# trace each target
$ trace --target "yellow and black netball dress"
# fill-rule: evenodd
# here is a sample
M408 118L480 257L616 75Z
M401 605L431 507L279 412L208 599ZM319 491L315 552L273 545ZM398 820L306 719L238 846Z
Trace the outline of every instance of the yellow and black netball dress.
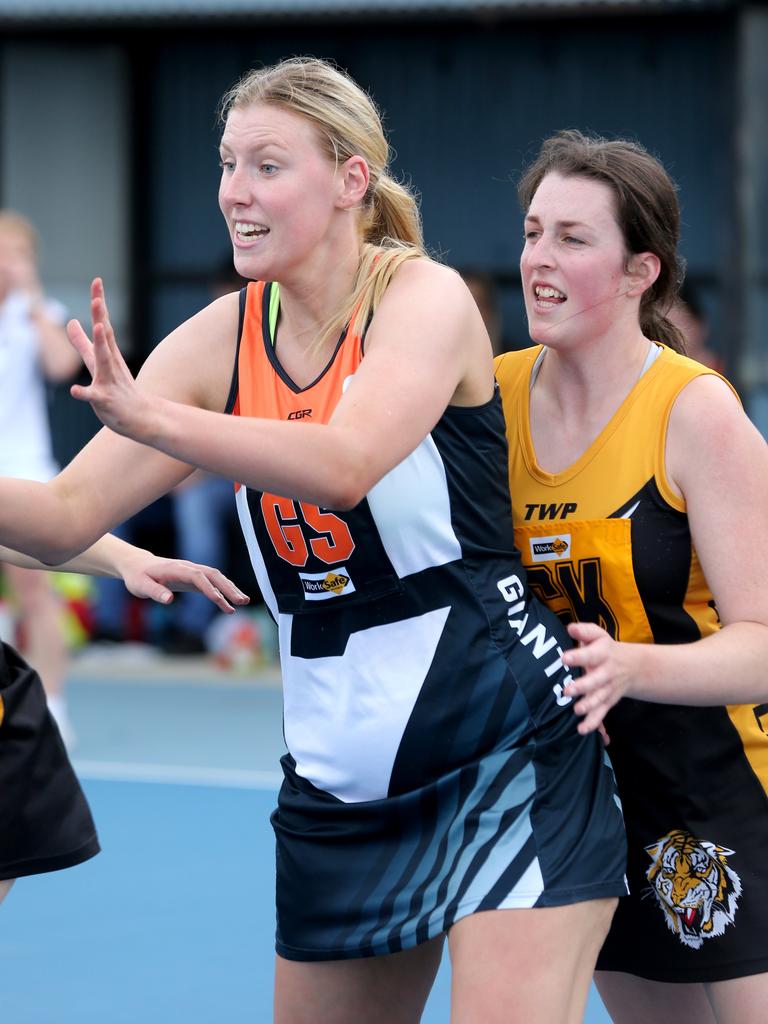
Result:
M612 757L627 825L630 896L621 901L597 967L669 982L715 981L768 970L768 796L768 706L691 707L648 703L625 698L606 716ZM530 434L529 393L544 351L539 347L500 356L495 363L506 415L515 537L527 569L530 586L564 621L593 621L621 641L667 643L693 642L719 628L717 612L692 544L685 503L673 493L666 476L664 455L668 418L677 395L693 378L712 371L665 348L655 345L645 372L604 430L578 461L562 473L548 474L538 466Z
M440 934L465 915L485 909L560 905L624 892L624 837L610 770L597 741L578 736L570 702L561 695L566 676L559 654L567 640L558 619L527 595L524 570L514 552L501 405L498 395L478 408L449 408L420 446L380 480L355 508L342 512L240 486L236 493L241 522L263 596L278 624L284 689L285 778L273 820L277 842L278 953L289 959L318 960L376 955L404 950ZM278 289L258 282L244 290L237 367L229 405L234 414L288 420L299 435L305 423L327 423L363 356L363 338L345 332L324 371L307 388L298 387L281 366L269 335Z
M99 850L97 835L86 800L71 766L57 727L47 707L45 694L39 677L10 646L0 644L0 849L0 881L74 866L94 856Z

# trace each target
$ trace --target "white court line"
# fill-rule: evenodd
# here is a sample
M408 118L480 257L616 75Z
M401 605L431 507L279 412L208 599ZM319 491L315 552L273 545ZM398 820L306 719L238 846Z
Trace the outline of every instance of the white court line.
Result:
M83 779L94 781L111 781L142 782L158 784L172 784L265 790L276 790L280 786L283 776L278 772L177 765L77 760L73 762L76 773Z

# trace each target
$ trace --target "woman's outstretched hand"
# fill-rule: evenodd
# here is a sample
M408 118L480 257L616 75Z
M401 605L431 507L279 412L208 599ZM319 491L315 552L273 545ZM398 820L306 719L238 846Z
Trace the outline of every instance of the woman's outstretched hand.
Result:
M169 604L173 598L172 591L197 591L207 598L223 612L232 613L236 607L248 604L250 599L231 581L217 569L184 560L163 558L144 550L130 548L130 556L118 567L127 590L137 597L151 599L163 604Z
M117 433L139 440L148 433L152 401L138 387L124 360L116 342L105 299L102 279L96 277L91 286L91 309L93 342L91 341L79 321L71 320L67 325L67 334L70 342L80 355L92 378L89 386L73 385L69 391L76 400L89 402L102 423Z
M575 698L574 712L584 717L577 728L580 733L586 734L600 727L607 712L626 694L637 679L639 667L638 659L642 654L642 644L629 644L615 641L605 630L593 623L572 623L567 626L568 634L580 645L565 652L562 657L563 663L569 668L581 668L583 673L566 686L565 695Z

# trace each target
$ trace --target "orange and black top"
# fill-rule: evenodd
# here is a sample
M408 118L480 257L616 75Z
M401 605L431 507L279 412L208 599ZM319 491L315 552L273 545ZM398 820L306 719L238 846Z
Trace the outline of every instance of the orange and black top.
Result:
M560 657L566 638L560 621L530 596L514 544L501 399L497 393L476 408L448 406L430 432L351 509L336 510L241 485L237 506L249 553L266 603L278 623L284 700L285 776L273 822L277 839L278 953L286 958L312 960L385 954L411 947L446 931L465 914L507 906L557 905L624 892L624 842L612 775L604 764L598 739L579 737L565 688L569 677ZM229 409L238 415L286 420L285 444L313 423L328 422L364 358L364 339L353 327L342 335L323 371L306 388L297 386L280 362L279 293L275 284L251 283L243 293L237 364Z
M273 822L277 841L277 952L290 959L317 960L385 954L409 948L443 933L467 913L506 906L556 905L624 892L624 842L612 778L596 738L580 737L564 691L568 675L560 657L566 638L560 621L530 596L514 545L501 400L496 392L490 401L471 408L448 406L430 432L351 509L336 510L241 485L236 502L249 553L266 603L278 623L284 700L285 776ZM283 444L299 441L307 423L327 423L365 357L363 337L352 327L342 335L322 373L306 387L297 386L280 362L279 293L275 284L251 283L243 293L237 367L229 408L238 415L286 420Z
M411 453L384 476L355 508L340 511L241 485L236 501L249 553L264 599L279 625L285 699L285 740L303 776L342 799L371 799L412 783L415 775L435 777L478 738L465 735L461 695L488 658L506 672L505 654L515 647L519 638L509 627L509 608L527 604L523 570L514 546L506 472L506 448L499 394L476 408L448 407L435 427ZM244 289L236 371L228 406L232 414L289 421L298 438L306 423L327 423L364 357L364 338L354 329L343 333L322 372L305 388L293 381L279 360L278 286L258 282ZM562 672L552 639L545 662L558 662L551 675L534 680L553 712L560 712L553 689ZM422 739L442 721L446 744L425 745ZM386 695L386 724L369 713ZM514 577L519 583L499 589L498 582Z

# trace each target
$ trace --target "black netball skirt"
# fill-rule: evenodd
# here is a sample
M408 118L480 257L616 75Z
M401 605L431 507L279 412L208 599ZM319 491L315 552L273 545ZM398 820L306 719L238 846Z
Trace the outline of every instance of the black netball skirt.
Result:
M100 849L95 828L87 802L71 765L57 727L49 711L40 678L11 647L3 643L0 653L0 881L73 866L94 856Z
M612 740L610 749L626 818L630 895L621 901L597 964L599 970L624 972L650 980L669 983L717 982L768 972L768 800L766 790L747 757L745 745L726 708L661 705L625 699L611 713L606 724ZM753 731L753 754L765 762L768 739L761 726ZM745 708L745 718L755 720L752 708Z
M413 791L362 803L344 803L297 775L291 755L282 758L285 776L273 822L277 840L277 952L286 959L307 961L356 958L392 953L411 948L443 933L466 915L487 910L557 906L626 894L624 831L611 772L596 734L581 736L576 733L576 717L569 706L551 733L513 742Z

